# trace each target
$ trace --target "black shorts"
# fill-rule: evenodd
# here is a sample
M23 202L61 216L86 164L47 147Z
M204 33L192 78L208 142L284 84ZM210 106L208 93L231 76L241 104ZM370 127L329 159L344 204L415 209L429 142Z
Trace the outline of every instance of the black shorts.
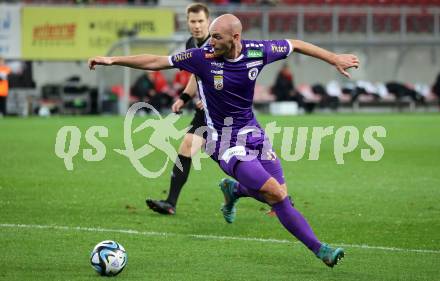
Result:
M196 112L190 124L192 125L192 126L187 133L194 134L197 129L201 127L206 126L205 118L205 114L204 110L196 109ZM206 133L205 133L200 137L204 137L205 138Z

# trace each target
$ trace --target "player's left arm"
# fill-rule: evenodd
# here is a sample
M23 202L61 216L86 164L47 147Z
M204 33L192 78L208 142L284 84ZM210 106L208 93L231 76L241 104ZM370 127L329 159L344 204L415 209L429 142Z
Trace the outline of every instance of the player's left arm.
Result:
M187 85L186 86L183 92L187 93L191 98L195 97L197 93L197 82L194 74L191 74L190 78Z
M194 98L197 93L197 84L196 79L194 74L191 74L189 81L182 93L177 100L173 103L172 107L172 111L175 113L179 113L186 103L193 98ZM199 105L198 103L197 108L201 109L200 104Z
M358 57L352 54L337 54L312 44L300 40L288 39L293 47L293 51L310 56L320 59L334 66L340 73L349 78L352 76L347 72L347 69L352 68L358 68L360 63Z
M99 56L91 58L88 61L89 69L94 70L97 65L101 65L105 66L116 65L145 70L159 70L168 69L173 67L170 63L168 56L160 56L156 55L144 54L145 55L122 56L107 57Z

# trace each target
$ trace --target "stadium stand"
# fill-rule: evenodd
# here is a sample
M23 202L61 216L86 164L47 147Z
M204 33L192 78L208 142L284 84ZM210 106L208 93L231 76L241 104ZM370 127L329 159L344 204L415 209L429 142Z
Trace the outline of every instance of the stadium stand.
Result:
M431 84L434 79L433 75L438 72L437 62L439 30L440 14L440 0L307 0L281 0L277 1L241 0L239 5L234 1L217 1L220 6L212 7L213 15L231 11L242 20L244 31L255 37L268 38L291 35L295 36L304 35L332 47L334 43L341 49L353 48L360 52L365 52L370 67L359 77L355 77L352 84L328 74L326 70L317 70L295 57L295 67L301 68L297 89L310 107L323 109L330 108L322 100L337 100L337 109L359 110L366 106L388 107L394 110L411 110L437 104L440 100L431 90ZM158 1L136 0L24 0L24 4L69 5L81 4L102 5L144 5L157 3ZM271 91L274 78L269 70L257 85L255 97L257 105L263 109L275 99ZM57 83L48 81L40 81L45 72L42 66L36 73L40 76L39 87L50 98L42 99L63 109L62 93L50 96L50 91L41 86ZM176 8L175 22L177 32L186 33L186 19L184 15L184 4L180 3L180 8ZM407 81L406 85L409 94L399 94L391 91L386 82L394 80ZM366 49L370 46L380 48L384 42L392 49L387 55L385 51L378 57L368 57L368 52L375 53L377 49ZM419 55L415 50L413 54L407 52L408 46L421 46L430 48L432 62L429 62L429 51ZM119 81L113 85L106 85L108 89L117 98L124 93ZM420 62L416 57L422 57L432 65L425 67L422 63L418 64L418 69L410 69L413 64ZM387 77L381 77L375 69L387 68L380 73L385 73ZM91 84L91 78L84 75L81 79ZM372 34L378 35L369 42L365 38ZM263 1L268 5L276 1L278 5L261 6ZM435 69L426 79L427 69ZM408 35L410 43L400 40ZM58 89L64 82L64 78L60 78ZM316 89L324 89L325 94L316 92ZM86 106L83 111L90 111L90 107ZM171 75L167 75L168 81L172 81ZM354 38L363 38L356 43ZM86 105L91 104L90 100L86 100ZM338 34L334 39L331 34ZM271 71L276 74L276 67ZM116 73L109 75L122 76Z

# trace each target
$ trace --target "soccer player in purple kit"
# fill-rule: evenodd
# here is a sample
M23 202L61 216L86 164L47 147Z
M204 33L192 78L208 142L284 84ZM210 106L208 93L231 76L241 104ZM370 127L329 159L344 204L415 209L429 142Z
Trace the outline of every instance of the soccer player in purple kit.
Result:
M336 54L300 40L241 40L242 24L233 14L225 14L215 19L210 27L211 40L209 46L199 49L193 49L171 56L142 55L118 57L97 57L89 59L89 69L94 69L96 65L118 65L150 70L168 69L173 67L186 70L196 75L199 91L205 110L205 116L208 129L208 136L206 140L206 148L212 159L216 161L224 172L237 180L223 179L220 185L226 199L222 211L226 221L231 222L235 219L237 202L240 197L251 197L271 205L282 225L294 236L303 243L320 259L328 266L333 267L344 257L344 250L340 248L333 248L324 243L320 242L303 216L291 205L287 195L287 189L279 159L272 151L269 141L254 116L252 106L255 83L259 73L266 64L286 58L293 51L318 58L331 64L342 74L350 78L347 68L360 66L358 58L350 54Z

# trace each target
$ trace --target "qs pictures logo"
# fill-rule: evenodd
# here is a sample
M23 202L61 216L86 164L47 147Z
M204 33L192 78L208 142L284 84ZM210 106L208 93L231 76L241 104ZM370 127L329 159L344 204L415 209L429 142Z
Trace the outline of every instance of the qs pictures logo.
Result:
M180 139L185 135L189 127L179 131L174 125L181 116L174 114L169 114L164 119L154 107L147 103L139 102L130 107L126 115L124 122L124 149L114 149L115 152L126 157L139 174L148 178L157 178L164 172L170 160L175 162L178 168L182 170L182 166L178 158L177 152L170 142L171 139ZM79 128L75 126L64 126L57 132L55 147L55 153L59 158L63 159L66 169L70 171L74 170L73 159L79 152L81 137L81 132ZM105 146L99 138L108 137L109 133L108 128L101 126L93 126L88 128L85 135L85 139L88 144L94 148L83 149L83 159L87 161L99 161L104 160L107 151ZM159 150L167 156L164 161L164 165L158 171L151 171L144 167L141 160L156 150ZM133 143L132 135L142 131L148 127L153 129L148 142L136 149ZM144 108L149 109L153 113L154 117L148 119L132 130L134 116L136 112Z

